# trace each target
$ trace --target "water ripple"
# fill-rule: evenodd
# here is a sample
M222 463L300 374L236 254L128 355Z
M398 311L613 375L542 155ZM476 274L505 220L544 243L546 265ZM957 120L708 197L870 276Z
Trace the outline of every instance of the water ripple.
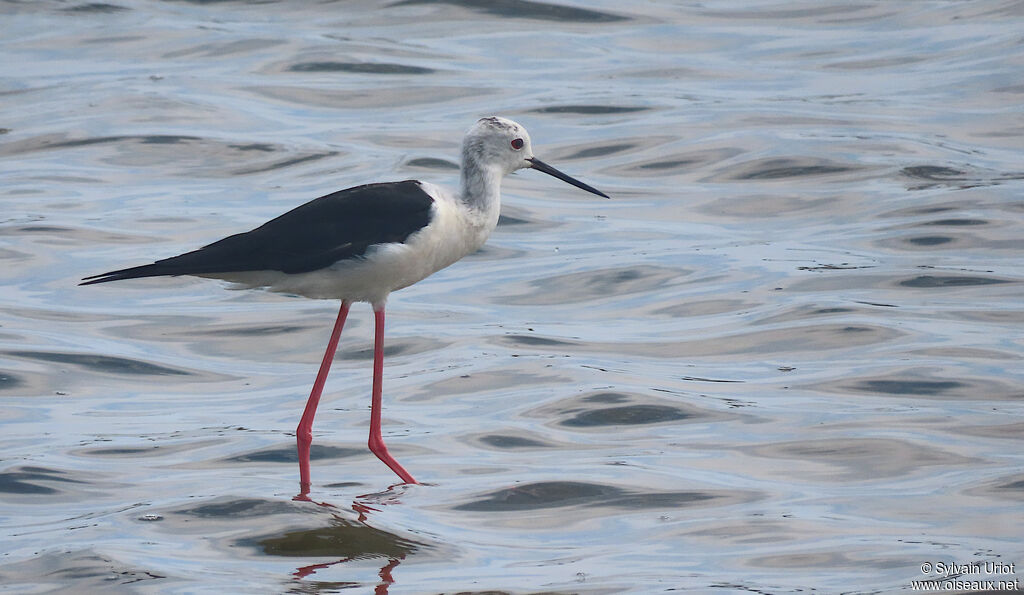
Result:
M666 492L629 490L610 485L578 482L539 482L514 487L482 495L471 501L454 506L455 510L482 512L513 512L576 506L619 509L673 509L726 504L722 500L735 499L724 493L697 491Z

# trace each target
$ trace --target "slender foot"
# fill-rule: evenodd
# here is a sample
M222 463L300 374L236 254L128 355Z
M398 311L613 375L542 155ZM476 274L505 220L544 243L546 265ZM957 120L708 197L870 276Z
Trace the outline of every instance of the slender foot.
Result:
M414 484L418 483L390 454L383 440L381 429L383 357L384 315L384 309L382 305L379 309L375 307L375 330L373 376L370 429L368 444L370 450L406 483Z
M300 477L300 495L296 498L306 497L310 489L310 450L312 439L312 426L316 411L337 347L338 343L350 306L348 302L342 301L325 354L302 416L296 430Z

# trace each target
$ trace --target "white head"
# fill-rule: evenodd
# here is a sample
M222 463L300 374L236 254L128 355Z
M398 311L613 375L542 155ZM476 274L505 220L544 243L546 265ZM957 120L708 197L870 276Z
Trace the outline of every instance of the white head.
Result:
M463 162L472 161L479 167L498 166L504 175L531 165L526 159L533 156L529 134L519 123L503 118L494 116L480 119L467 131L463 143Z
M514 121L495 116L480 119L471 127L464 138L462 152L463 176L465 184L467 178L489 170L497 169L500 177L523 168L532 168L556 177L586 191L606 197L603 193L567 175L537 159L533 154L530 137L524 127Z

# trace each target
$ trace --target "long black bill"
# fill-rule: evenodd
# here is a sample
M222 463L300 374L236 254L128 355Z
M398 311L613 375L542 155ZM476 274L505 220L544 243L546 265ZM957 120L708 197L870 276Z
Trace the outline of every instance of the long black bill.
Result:
M607 198L611 197L598 190L564 173L536 158L530 158L526 159L531 163L531 168L550 175L588 192Z

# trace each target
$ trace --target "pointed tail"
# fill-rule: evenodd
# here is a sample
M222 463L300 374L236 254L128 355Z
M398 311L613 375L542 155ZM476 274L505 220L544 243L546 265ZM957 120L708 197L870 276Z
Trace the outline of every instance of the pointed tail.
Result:
M123 269L108 272L83 278L79 285L88 285L128 279L159 276L164 276L180 274L175 272L167 267L154 263L155 264L144 265Z

